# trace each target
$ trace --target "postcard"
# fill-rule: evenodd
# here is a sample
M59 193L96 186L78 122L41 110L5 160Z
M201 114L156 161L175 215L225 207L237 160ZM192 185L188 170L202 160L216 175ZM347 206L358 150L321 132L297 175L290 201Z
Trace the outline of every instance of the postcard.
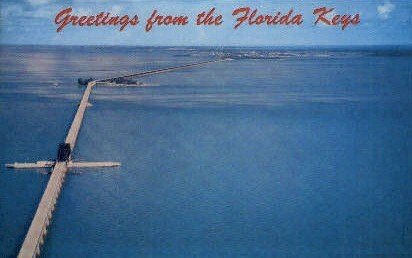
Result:
M412 257L412 4L405 0L332 1L207 0L201 1L171 0L104 0L1 0L0 5L0 198L0 257L358 257Z

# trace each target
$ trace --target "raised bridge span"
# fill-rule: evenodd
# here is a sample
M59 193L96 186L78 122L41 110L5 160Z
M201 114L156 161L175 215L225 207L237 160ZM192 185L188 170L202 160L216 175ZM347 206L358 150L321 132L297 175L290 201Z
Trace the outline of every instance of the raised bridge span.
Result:
M47 233L47 228L50 223L55 206L63 185L66 173L70 167L84 167L107 166L115 166L119 164L114 162L90 162L72 163L70 158L65 161L55 160L54 166L49 163L45 163L43 167L48 167L52 166L52 172L35 214L18 255L19 258L30 258L39 256L42 244ZM69 130L65 139L65 143L69 145L71 150L73 150L80 130L91 92L97 82L103 82L118 78L125 78L139 76L143 76L161 73L218 62L230 60L228 59L221 59L184 65L130 74L122 76L93 81L88 83L74 117ZM7 167L19 168L29 168L31 164L36 168L36 163L31 163L19 166L16 162L15 164L6 164Z

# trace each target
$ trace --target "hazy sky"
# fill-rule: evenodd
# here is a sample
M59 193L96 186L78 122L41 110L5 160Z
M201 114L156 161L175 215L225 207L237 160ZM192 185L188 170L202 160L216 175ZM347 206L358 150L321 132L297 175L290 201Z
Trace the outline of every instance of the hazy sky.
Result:
M376 0L328 1L238 1L186 1L182 0L158 1L139 0L133 1L92 1L74 0L70 1L52 0L1 0L0 35L0 42L4 44L103 45L243 45L370 45L397 44L412 44L412 31L411 27L412 7L412 0ZM60 33L56 32L57 27L54 21L56 14L65 7L72 7L75 14L95 15L102 11L120 15L138 15L140 22L137 26L127 26L124 31L119 32L119 27L77 27L68 26ZM301 26L272 26L262 25L253 27L243 25L234 31L235 17L231 16L234 9L246 6L257 8L261 14L272 14L278 11L286 14L292 7L295 13L303 13L304 21ZM335 8L334 14L353 14L360 13L361 23L356 26L349 26L343 31L338 27L322 25L314 25L315 17L312 13L314 8L323 6ZM155 27L149 32L144 31L145 23L154 8L162 14L188 15L190 20L188 25L183 27ZM216 11L224 16L222 25L217 27L194 26L194 21L197 13L216 7Z

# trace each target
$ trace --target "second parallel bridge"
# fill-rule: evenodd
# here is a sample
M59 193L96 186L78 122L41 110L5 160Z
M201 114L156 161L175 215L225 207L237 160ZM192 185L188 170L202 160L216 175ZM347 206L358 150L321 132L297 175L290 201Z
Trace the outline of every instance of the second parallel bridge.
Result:
M201 62L189 64L178 66L171 67L142 72L127 74L126 75L109 78L99 80L95 81L99 83L104 82L119 78L123 78L138 77L150 75L167 72L187 68L204 65L217 62L228 61L232 59L217 59L219 60L214 60Z

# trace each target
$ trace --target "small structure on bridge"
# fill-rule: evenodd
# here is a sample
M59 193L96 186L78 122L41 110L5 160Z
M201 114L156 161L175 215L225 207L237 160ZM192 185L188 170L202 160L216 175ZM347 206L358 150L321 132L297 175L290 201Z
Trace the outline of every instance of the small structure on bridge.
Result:
M92 78L85 79L83 78L78 78L78 84L83 86L87 86L88 84L89 83L95 80Z

